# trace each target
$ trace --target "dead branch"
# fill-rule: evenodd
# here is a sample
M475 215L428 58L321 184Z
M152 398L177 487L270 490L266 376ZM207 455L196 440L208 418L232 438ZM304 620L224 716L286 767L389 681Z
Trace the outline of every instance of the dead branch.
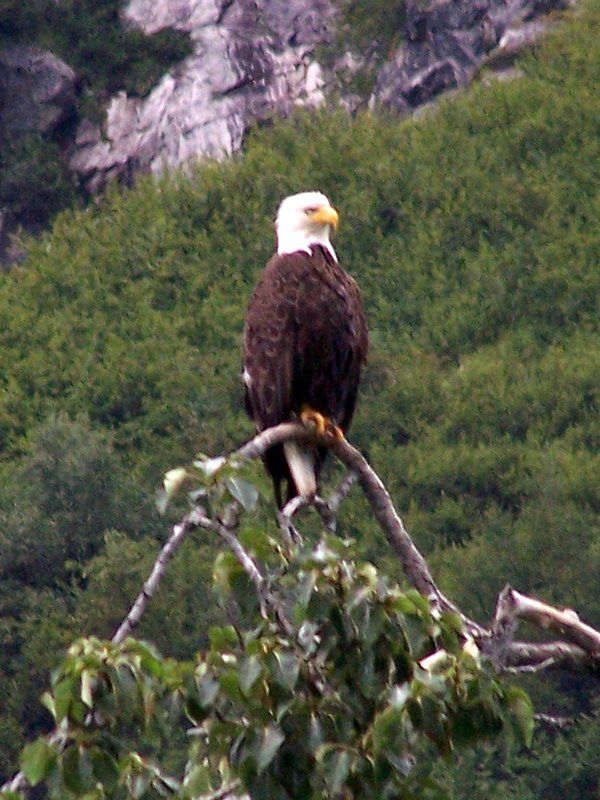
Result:
M441 591L435 582L425 559L413 542L395 508L388 492L380 478L370 466L362 454L345 440L335 440L331 444L331 450L346 467L357 475L358 480L378 522L390 545L399 557L406 576L415 588L441 610L447 610L459 613L469 634L475 637L483 635L485 631L481 626L458 609Z
M560 716L538 713L534 715L535 721L542 727L548 731L553 733L557 731L565 730L573 726L578 720L572 717Z
M291 550L295 544L302 544L302 537L293 523L293 517L302 509L308 505L307 501L299 495L290 500L278 514L278 521L286 546Z
M122 622L112 638L112 643L120 643L128 636L141 620L149 602L154 595L165 573L169 563L189 532L198 526L198 519L202 516L201 509L196 508L183 518L179 524L175 525L169 538L163 547L153 566L150 574L127 615Z
M352 488L358 479L358 475L352 471L348 471L337 488L331 495L328 501L328 505L331 513L336 515L343 501L349 494Z
M540 666L567 669L573 671L581 670L590 666L588 654L580 648L565 642L557 641L538 643L515 641L506 649L504 662L507 667L514 667L518 669L530 665L540 668Z
M493 624L494 631L501 634L505 630L513 628L517 620L523 620L543 630L548 629L557 633L580 648L592 658L600 659L600 632L583 622L575 611L571 609L558 609L543 602L520 593L508 585L502 591L498 598Z
M345 475L337 488L333 491L328 500L326 500L317 494L312 503L321 517L325 530L329 533L335 533L337 525L337 513L342 502L348 495L352 487L358 480L357 474L349 470ZM279 513L279 524L287 544L302 543L302 537L292 523L292 519L296 514L310 505L306 499L300 496L296 496L289 501Z

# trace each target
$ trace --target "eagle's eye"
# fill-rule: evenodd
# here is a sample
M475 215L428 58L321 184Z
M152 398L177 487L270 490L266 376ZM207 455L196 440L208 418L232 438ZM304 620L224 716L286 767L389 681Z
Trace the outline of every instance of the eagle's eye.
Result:
M305 208L305 214L307 215L311 215L317 211L317 208L315 207Z

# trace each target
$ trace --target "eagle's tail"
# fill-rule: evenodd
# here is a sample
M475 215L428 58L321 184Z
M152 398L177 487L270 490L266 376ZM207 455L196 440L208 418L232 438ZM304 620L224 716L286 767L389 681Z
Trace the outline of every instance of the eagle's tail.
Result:
M288 441L283 446L285 455L294 484L299 495L309 502L313 500L317 489L317 484L315 468L315 461L313 452L301 448L296 442Z

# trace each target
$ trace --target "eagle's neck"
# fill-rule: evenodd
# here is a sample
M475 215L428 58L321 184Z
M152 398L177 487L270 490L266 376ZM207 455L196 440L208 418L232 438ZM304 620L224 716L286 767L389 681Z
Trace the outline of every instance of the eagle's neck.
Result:
M338 260L334 249L329 239L329 235L326 231L321 234L307 236L305 232L290 230L280 231L278 235L278 241L277 250L278 254L292 254L298 252L305 252L312 256L311 246L319 245L327 251L336 262Z

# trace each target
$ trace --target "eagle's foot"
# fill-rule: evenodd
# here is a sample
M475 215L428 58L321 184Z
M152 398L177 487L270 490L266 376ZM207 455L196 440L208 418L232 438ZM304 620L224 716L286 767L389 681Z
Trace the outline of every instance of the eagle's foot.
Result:
M334 425L330 425L328 431L333 437L339 441L343 441L345 437L342 429L338 426Z
M302 423L310 426L314 425L316 434L320 437L331 436L336 439L340 440L344 438L343 431L328 418L308 405L304 405L300 411L299 418Z

